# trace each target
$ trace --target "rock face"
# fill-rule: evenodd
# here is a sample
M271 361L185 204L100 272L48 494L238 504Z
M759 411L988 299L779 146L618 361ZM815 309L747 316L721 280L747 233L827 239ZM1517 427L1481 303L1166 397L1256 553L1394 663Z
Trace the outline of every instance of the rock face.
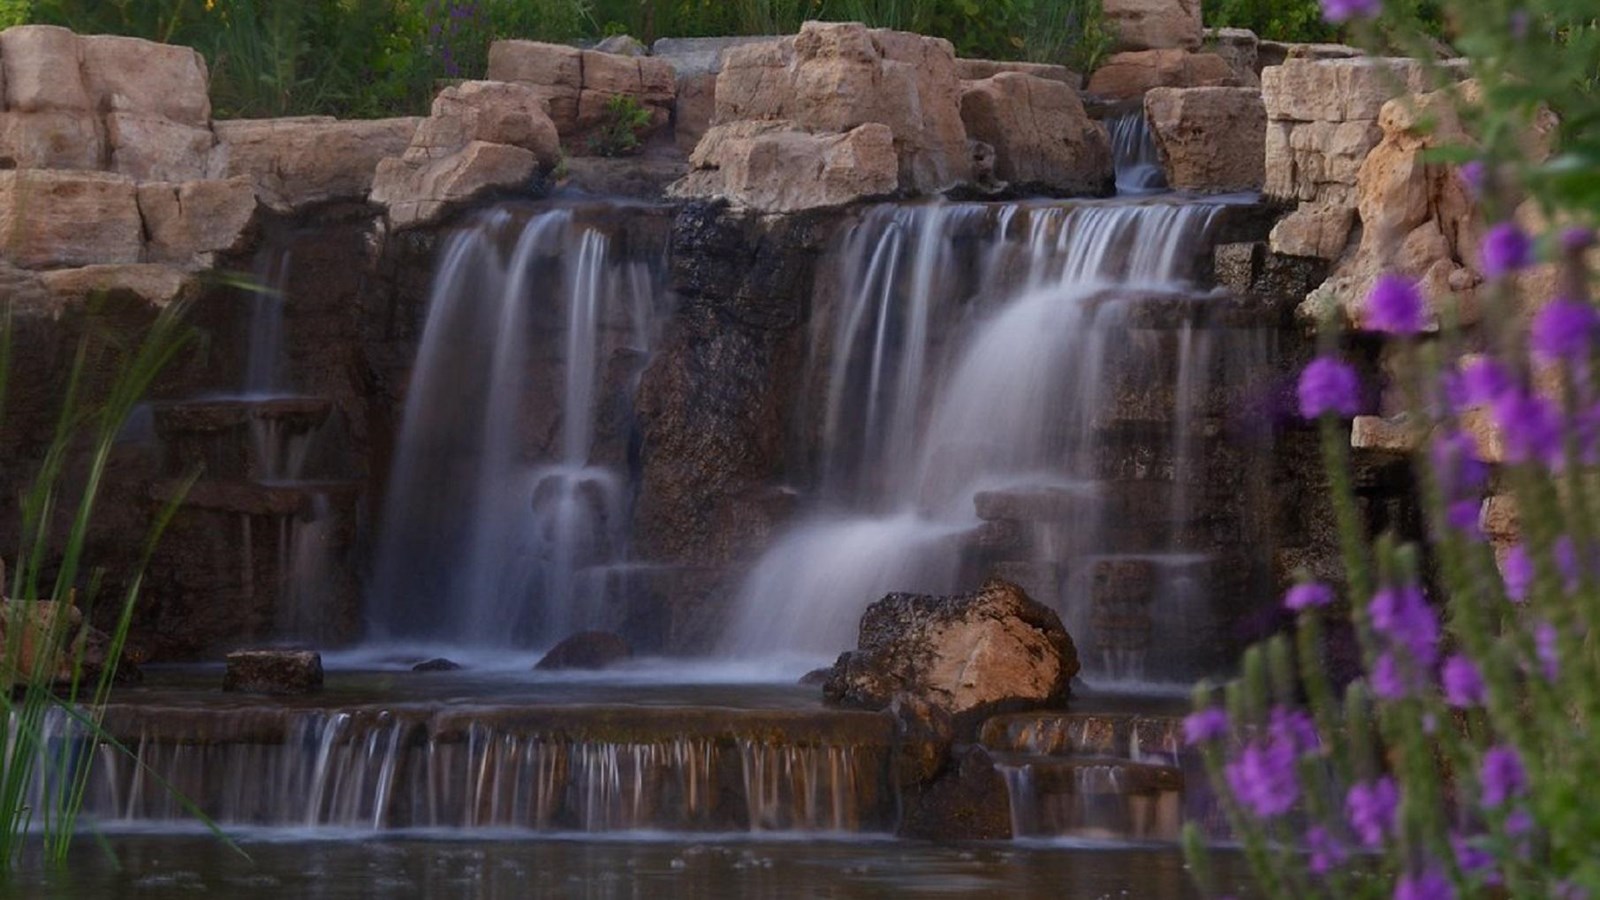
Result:
M46 170L0 171L0 255L24 268L52 268L108 263L139 263L143 247L143 228L137 203L135 183L127 177L107 173Z
M281 694L305 694L320 691L323 685L323 669L319 653L307 650L279 650L264 649L235 651L227 655L223 690L235 692Z
M1206 50L1216 54L1228 63L1239 83L1244 86L1259 87L1261 69L1260 42L1258 36L1248 29L1230 28L1210 28L1204 32L1203 44Z
M1201 0L1104 0L1103 13L1107 23L1116 36L1116 49L1123 51L1178 48L1192 50L1200 46L1202 34Z
M281 213L332 200L365 198L371 188L376 167L383 158L403 154L422 120L410 118L342 122L329 117L303 117L280 119L218 121L213 125L220 142L214 174L223 177L248 177L262 202Z
M743 121L712 128L692 153L690 173L668 189L672 195L683 197L720 196L739 204L768 212L790 212L843 205L866 198L892 194L898 185L898 168L891 131L881 124L862 125L842 134L811 134L775 122Z
M632 658L633 652L627 641L619 636L608 632L588 631L571 635L552 648L535 666L535 670L595 670L607 668Z
M373 179L371 200L388 208L390 222L397 228L407 228L435 219L448 210L493 189L522 186L539 172L552 169L560 158L560 142L555 125L545 111L545 100L538 91L528 85L479 81L446 87L433 102L432 115L417 128L404 154L379 161Z
M1086 92L1105 98L1122 100L1135 98L1154 87L1236 86L1238 82L1228 62L1214 53L1192 53L1177 49L1123 52L1112 55L1091 77Z
M898 158L900 190L917 193L934 193L969 179L971 169L960 107L960 87L953 50L947 41L899 32L868 29L859 24L807 22L798 35L769 43L743 45L726 50L716 89L716 125L748 120L784 121L800 132L845 134L865 124L881 124L890 130Z
M1261 189L1265 178L1265 150L1266 118L1265 109L1259 91L1249 88L1155 88L1145 95L1145 111L1166 171L1168 182L1175 189L1201 191L1252 191Z
M1013 72L1004 72L982 80L964 82L960 111L970 137L994 147L994 176L1024 190L1068 194L1108 194L1114 181L1109 139L1104 126L1089 119L1075 89L1065 83Z
M846 706L882 709L902 692L921 699L961 720L1006 706L1063 704L1079 665L1076 648L1054 611L1032 600L1016 585L993 579L976 593L943 597L893 593L869 607L862 620L858 649L842 655L823 691L829 700Z
M212 268L218 255L240 251L258 209L254 186L246 176L222 180L201 180L178 183L152 182L139 185L137 199L147 236L146 257L149 261L172 263L195 269Z
M623 55L524 40L504 40L490 45L487 80L497 82L512 82L524 86L541 98L568 154L583 155L591 151L590 139L610 121L608 107L617 97L630 98L649 114L645 135L662 128L670 121L677 87L672 63L653 57Z
M963 81L980 81L1004 73L1018 73L1048 80L1060 82L1076 89L1082 86L1082 76L1061 65L1016 61L958 58L956 62L957 75Z

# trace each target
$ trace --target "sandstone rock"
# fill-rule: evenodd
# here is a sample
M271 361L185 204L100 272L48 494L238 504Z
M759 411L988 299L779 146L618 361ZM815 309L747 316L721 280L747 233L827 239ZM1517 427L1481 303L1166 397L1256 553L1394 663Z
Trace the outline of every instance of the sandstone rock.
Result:
M1107 24L1116 36L1116 49L1120 51L1179 48L1193 50L1199 47L1202 35L1201 0L1104 0L1103 13Z
M944 597L892 593L871 606L863 616L858 650L843 654L824 690L828 700L847 706L882 709L901 693L924 700L963 722L972 723L974 716L1005 706L1063 704L1079 666L1076 649L1055 612L1029 599L1019 587L993 579L977 593Z
M735 203L770 213L839 206L863 199L895 193L900 175L891 131L881 124L862 125L843 134L813 134L794 129L781 122L744 121L712 128L691 156L691 172L668 190L674 197L723 197Z
M249 176L254 184L259 198L272 209L285 212L330 200L364 198L370 189L378 161L403 154L422 120L409 118L362 121L338 121L328 117L305 117L301 118L219 121L213 126L220 142L211 175L218 177Z
M1216 54L1227 62L1239 83L1244 86L1260 87L1260 42L1257 35L1251 30L1238 28L1209 28L1204 31L1203 47L1208 51Z
M512 188L524 185L539 171L539 161L533 152L519 147L473 141L456 154L418 166L399 158L386 158L378 165L371 191L371 202L386 206L391 224L399 230L433 221L451 208L497 188Z
M208 71L204 57L193 48L159 43L132 37L97 35L81 37L84 75L88 92L99 110L160 117L177 123L203 128L209 126L211 114Z
M227 654L223 686L224 691L277 694L305 694L321 691L324 679L320 653L304 650L240 650Z
M147 182L138 187L138 204L148 239L146 256L150 261L175 263L197 269L211 268L217 254L240 250L246 234L254 220L258 204L250 178L240 176L231 179L190 181L181 183Z
M68 29L52 26L29 25L10 28L0 33L0 68L4 72L5 106L10 111L35 112L51 110L92 111L95 107L84 80L80 38Z
M1075 89L1082 86L1082 76L1061 65L1015 61L1005 61L981 59L957 58L956 63L957 77L964 81L980 81L1005 72L1014 72L1063 83Z
M585 139L609 122L609 103L618 96L632 97L651 113L650 130L660 128L670 120L677 87L673 65L665 59L619 55L531 41L510 40L494 42L490 47L487 79L491 81L519 83L546 101L550 118L571 153L586 149Z
M734 47L726 51L716 90L716 124L727 124L745 120L783 120L804 131L842 134L867 124L880 124L890 129L899 161L899 187L906 192L934 193L968 180L971 174L966 131L961 119L960 90L953 49L946 41L886 30L870 30L859 24L807 22L798 35L775 42Z
M700 75L720 73L722 67L724 52L732 47L755 43L770 43L783 39L781 35L763 36L750 36L704 37L698 38L660 38L651 46L651 56L671 62L679 79Z
M1352 449L1398 454L1411 454L1421 447L1424 436L1422 430L1402 418L1388 419L1377 416L1358 416L1352 421L1351 440Z
M1355 211L1348 206L1333 204L1307 204L1297 208L1273 227L1269 241L1272 252L1293 256L1315 257L1332 260L1340 258L1348 244L1355 217Z
M1190 53L1180 49L1139 51L1114 54L1091 76L1087 88L1088 93L1112 99L1130 99L1138 97L1151 88L1163 86L1178 87L1235 86L1236 79L1227 61L1213 53Z
M715 111L716 73L705 73L686 77L680 76L674 110L674 135L677 148L686 153L691 153L710 127Z
M633 652L628 642L619 636L608 632L586 631L569 636L554 647L535 665L535 670L595 670L608 668L632 658Z
M155 264L128 264L124 265L91 265L80 268L55 270L40 273L39 277L44 286L60 300L72 303L103 297L126 297L153 308L162 308L181 298L194 295L199 284L192 276L177 268Z
M1176 189L1221 192L1259 190L1265 181L1265 142L1267 126L1265 109L1259 92L1251 88L1154 88L1145 95L1145 110L1171 186Z
M929 840L1006 840L1013 837L1009 793L1004 777L998 770L989 752L979 745L969 745L960 755L955 764L931 785L908 796L900 833L904 837Z
M961 104L962 117L970 137L992 146L995 153L994 176L1024 189L1073 194L1109 194L1114 182L1109 138L1103 126L1089 119L1075 89L1065 84L1018 73L1003 73L984 80L964 83Z
M560 139L537 91L524 84L476 81L446 87L434 100L431 116L420 125L404 155L407 161L416 162L439 159L457 152L473 141L516 146L532 152L542 167L553 167L560 159Z
M189 126L158 116L137 113L115 112L106 116L108 141L111 149L112 170L141 180L162 181L187 181L206 177L210 164L210 157L216 138L209 128Z
M1362 165L1383 134L1374 120L1360 119L1346 122L1269 122L1266 134L1266 174L1265 193L1276 198L1307 200L1328 199L1331 185L1341 201L1353 199L1353 191L1344 189L1354 188Z
M1268 116L1272 121L1339 122L1364 119L1376 120L1384 104L1399 93L1422 90L1425 85L1425 73L1421 63L1409 59L1364 57L1352 59L1292 59L1262 72L1262 90Z
M103 127L98 117L84 111L53 109L35 112L0 112L0 168L100 170L105 166L106 150Z
M65 681L71 678L72 666L70 648L82 626L82 614L76 606L56 602L11 599L0 601L0 675L9 687L13 679L29 680L36 676L49 680ZM16 651L15 658L9 655L14 647Z
M143 240L134 182L124 176L101 173L42 170L0 171L0 256L24 268L48 268L90 265L100 263L135 263L141 259Z

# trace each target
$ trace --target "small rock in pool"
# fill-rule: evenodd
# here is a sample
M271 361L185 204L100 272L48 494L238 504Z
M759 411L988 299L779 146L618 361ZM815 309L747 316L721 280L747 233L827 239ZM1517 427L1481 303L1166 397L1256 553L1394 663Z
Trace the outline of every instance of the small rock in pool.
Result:
M560 642L533 667L537 670L594 670L606 668L632 658L632 648L625 639L613 633L594 631L576 633Z
M826 683L832 675L833 671L833 666L819 668L806 673L799 679L798 684L809 686L820 686Z
M427 660L416 664L411 669L416 672L430 672L455 671L464 668L459 664L446 658L439 657Z
M302 650L260 649L238 651L228 654L223 686L224 691L278 694L305 694L321 690L323 683L323 669L320 656L316 651Z

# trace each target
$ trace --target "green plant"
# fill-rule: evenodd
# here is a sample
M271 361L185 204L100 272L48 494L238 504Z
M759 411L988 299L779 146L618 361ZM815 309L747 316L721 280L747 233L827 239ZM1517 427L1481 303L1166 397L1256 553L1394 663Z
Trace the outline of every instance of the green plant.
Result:
M1093 72L1114 46L1115 36L1105 21L1101 0L1025 0L1020 9L1019 41L1023 58L1031 62L1062 64L1079 73Z
M629 155L640 147L640 138L651 123L651 111L640 103L638 99L630 95L621 94L612 97L606 104L604 121L589 139L590 148L597 155L607 157Z
M31 11L29 0L0 0L0 29L8 28L17 25L27 23Z
M49 860L64 863L91 772L80 740L53 740L48 728L51 715L60 715L89 744L110 740L99 727L152 550L176 507L176 498L157 515L138 563L130 574L105 645L93 649L98 658L90 665L87 627L103 574L87 569L86 546L116 439L130 412L147 394L154 381L192 339L184 320L185 304L181 301L165 308L136 345L84 336L63 386L62 404L55 431L21 504L20 544L10 581L9 598L0 609L6 639L0 654L0 704L10 728L0 729L0 869L10 869L31 829L37 828ZM12 311L9 304L0 315L0 413L10 380ZM113 357L112 377L101 400L89 402L89 374L103 355ZM74 620L81 604L85 625L80 631ZM57 526L63 512L70 513L64 533Z

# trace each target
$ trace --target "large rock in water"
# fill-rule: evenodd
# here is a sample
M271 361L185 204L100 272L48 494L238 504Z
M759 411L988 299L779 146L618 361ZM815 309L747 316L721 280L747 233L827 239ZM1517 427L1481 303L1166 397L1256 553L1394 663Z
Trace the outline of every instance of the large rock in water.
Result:
M1231 192L1261 190L1265 177L1265 145L1267 118L1259 90L1248 88L1204 87L1200 88L1154 88L1145 95L1145 110L1171 186L1180 190Z
M669 194L684 197L719 196L763 212L792 212L843 205L866 198L891 194L897 189L898 173L892 133L883 125L867 123L843 134L809 134L776 122L742 121L711 128L691 155L691 172L670 187Z
M588 631L571 635L552 648L535 666L535 670L598 670L632 659L632 648L622 637L608 632Z
M323 685L324 675L320 654L314 651L302 650L255 649L235 651L227 655L223 691L280 694L305 694L320 691Z
M1034 601L1015 585L995 578L975 593L949 596L891 594L870 606L862 618L858 650L842 654L823 690L827 699L841 705L878 709L886 708L897 695L908 694L952 715L959 723L1000 708L1063 704L1080 665L1074 643L1054 611Z
M987 79L965 82L961 102L962 116L970 136L995 148L995 175L1019 188L1070 194L1098 194L1111 192L1114 180L1110 142L1104 127L1089 118L1074 86L1017 72L1002 72Z

